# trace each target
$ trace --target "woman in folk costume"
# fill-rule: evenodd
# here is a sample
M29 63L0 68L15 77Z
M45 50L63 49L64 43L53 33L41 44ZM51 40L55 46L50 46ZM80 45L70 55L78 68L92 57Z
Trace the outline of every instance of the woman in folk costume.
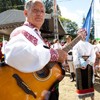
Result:
M94 90L93 77L94 73L93 72L93 67L95 60L96 57L95 52L93 46L93 45L86 41L85 42L87 33L86 31L83 37L83 40L80 40L73 48L73 60L76 71L76 80L77 90L77 94L79 99L85 100L86 97L91 97L91 100L94 100Z
M75 71L73 63L73 60L72 51L73 53L72 48L68 53L67 57L67 61L65 61L65 63L69 63L68 64L70 72L70 80L72 83L75 79L74 80L75 76ZM66 42L62 48L64 48L71 43L72 39L73 38L69 35L67 35L66 38Z
M58 39L54 39L53 41L53 45L51 45L51 48L58 49L62 49L62 47Z
M97 77L97 69L98 61L97 57L96 57L94 65L94 76ZM95 54L97 50L98 49L96 45L97 45L97 40L94 39L92 42L93 48L94 46Z

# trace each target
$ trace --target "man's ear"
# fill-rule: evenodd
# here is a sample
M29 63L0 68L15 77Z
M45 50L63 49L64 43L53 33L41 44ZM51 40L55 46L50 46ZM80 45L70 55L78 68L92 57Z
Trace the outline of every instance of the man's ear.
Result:
M24 15L27 16L27 10L24 10Z

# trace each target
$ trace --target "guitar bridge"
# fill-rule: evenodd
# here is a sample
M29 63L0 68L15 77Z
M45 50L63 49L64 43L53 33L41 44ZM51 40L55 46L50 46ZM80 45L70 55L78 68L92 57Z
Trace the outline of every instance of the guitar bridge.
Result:
M17 75L19 74L13 74L13 76L16 80L19 87L26 93L32 95L35 99L36 97L35 93L27 86L27 84Z

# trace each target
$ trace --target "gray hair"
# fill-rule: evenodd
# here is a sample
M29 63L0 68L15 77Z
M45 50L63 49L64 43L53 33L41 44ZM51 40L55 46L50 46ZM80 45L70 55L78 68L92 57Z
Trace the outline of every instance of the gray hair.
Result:
M43 5L45 4L41 1L43 0L27 0L24 7L25 10L29 10L31 7L32 6L37 2L39 2L43 4Z

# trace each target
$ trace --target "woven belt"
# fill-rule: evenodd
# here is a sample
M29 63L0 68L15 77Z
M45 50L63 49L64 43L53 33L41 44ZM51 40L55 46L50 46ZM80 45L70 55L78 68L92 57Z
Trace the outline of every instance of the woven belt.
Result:
M82 57L85 61L90 57L88 56L84 56L86 55L82 56Z

